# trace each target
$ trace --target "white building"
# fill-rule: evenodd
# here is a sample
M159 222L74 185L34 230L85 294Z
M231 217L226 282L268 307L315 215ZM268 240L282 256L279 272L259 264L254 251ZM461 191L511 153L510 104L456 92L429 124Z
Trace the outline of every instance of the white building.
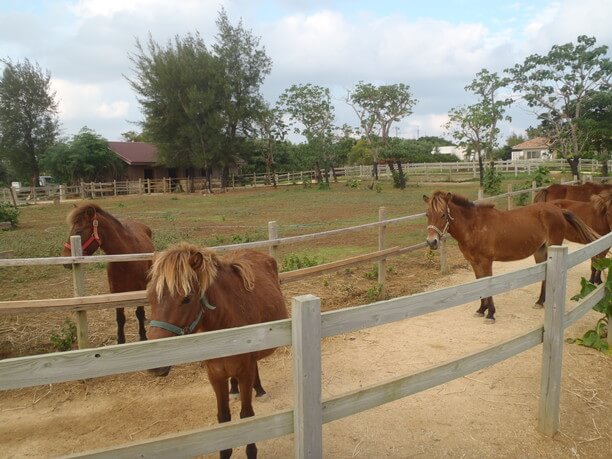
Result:
M471 158L467 158L468 154L466 148L458 146L440 146L433 148L431 154L435 153L449 155L456 155L460 160L464 161Z
M514 146L512 152L511 160L526 160L530 159L545 160L555 157L550 149L550 142L548 138L544 137L537 137L521 143Z

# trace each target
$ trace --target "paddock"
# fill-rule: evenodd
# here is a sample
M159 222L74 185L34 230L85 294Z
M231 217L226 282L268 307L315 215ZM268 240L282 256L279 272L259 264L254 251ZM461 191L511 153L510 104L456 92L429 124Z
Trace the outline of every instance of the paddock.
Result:
M467 456L504 455L571 457L573 452L600 458L609 448L609 395L610 368L604 357L588 349L563 344L566 349L561 397L561 433L551 440L537 432L537 420L541 348L536 347L506 361L430 390L326 425L323 430L324 456L403 457L414 455L441 457L451 452ZM57 455L97 448L107 448L130 442L214 424L213 414L190 406L212 403L212 393L198 364L183 365L167 380L153 380L139 373L60 383L8 392L0 407L11 429L2 440L3 445L11 445L15 455ZM531 294L525 284L500 298L497 325L487 326L472 316L474 304L460 305L447 310L365 330L346 331L338 336L324 338L322 342L322 394L324 400L454 359L529 332L532 346L537 344L539 332L531 330L543 320L543 311L531 310L531 303L520 299ZM290 349L286 349L261 367L262 378L271 398L254 406L257 416L290 409L293 403ZM293 437L287 434L276 440L258 442L262 457L286 457L292 455ZM471 281L471 274L455 267L451 278L433 271L428 275L435 280L428 290ZM577 337L594 323L593 313L588 313L565 333ZM576 293L570 288L587 269L582 264L571 270L566 296ZM285 293L288 299L298 293L307 293L307 280L292 284ZM531 269L528 280L537 282L542 274ZM513 267L501 263L495 273ZM331 406L323 406L323 419ZM450 364L457 371L462 364ZM328 275L331 280L343 273ZM507 352L517 348L504 346ZM514 294L520 301L509 300ZM400 394L395 388L388 393Z

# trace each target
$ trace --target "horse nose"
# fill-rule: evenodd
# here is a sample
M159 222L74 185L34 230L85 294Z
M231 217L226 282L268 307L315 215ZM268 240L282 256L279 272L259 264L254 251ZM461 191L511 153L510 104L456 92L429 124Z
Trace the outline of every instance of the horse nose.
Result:
M433 238L435 239L427 239L427 243L430 249L435 250L438 248L438 242L437 238Z
M160 377L164 377L168 375L172 367L168 366L169 367L163 367L146 370L152 375Z

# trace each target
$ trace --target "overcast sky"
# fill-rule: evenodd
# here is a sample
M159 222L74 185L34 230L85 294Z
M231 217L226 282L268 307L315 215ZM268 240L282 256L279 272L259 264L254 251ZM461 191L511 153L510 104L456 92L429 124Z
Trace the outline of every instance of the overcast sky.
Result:
M527 1L467 0L426 1L240 0L233 1L217 0L0 0L0 56L18 61L28 58L50 72L59 103L63 135L73 136L85 125L110 140L121 140L121 132L141 129L134 122L141 120L140 107L125 78L135 76L127 54L135 51L135 38L145 40L150 32L155 42L162 43L175 36L199 31L207 43L215 42L217 10L224 5L233 25L240 20L260 38L274 64L263 88L264 97L273 105L284 90L292 84L311 83L329 87L336 102L336 124L358 125L355 116L342 100L347 90L361 80L378 84L407 83L418 101L412 114L391 132L405 138L427 135L444 135L443 124L450 108L474 102L464 88L482 68L499 73L534 53L546 54L554 44L575 43L578 35L596 36L598 45L612 45L612 0ZM503 137L513 132L520 134L536 121L525 108L512 108L513 121L502 126Z

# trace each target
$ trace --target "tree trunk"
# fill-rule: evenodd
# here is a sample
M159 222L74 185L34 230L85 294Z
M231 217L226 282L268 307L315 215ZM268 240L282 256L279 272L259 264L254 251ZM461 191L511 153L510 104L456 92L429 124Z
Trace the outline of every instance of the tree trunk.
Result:
M335 169L333 165L331 167L331 171L334 183L337 183L338 181L337 175Z
M396 162L398 170L399 182L399 186L402 190L406 188L406 178L402 168L401 160L400 162L399 158Z
M379 177L378 176L378 165L377 161L373 161L372 166L372 174L373 180L377 181Z
M609 176L609 172L608 163L609 154L604 154L602 160L602 176L607 177Z
M225 164L222 169L221 176L221 186L224 190L228 187L229 183L229 165Z
M323 173L324 175L325 184L329 187L329 176L328 169L326 166Z
M322 183L323 179L320 167L318 162L315 162L315 172L317 183Z
M207 188L210 193L212 193L212 180L211 182L212 174L212 167L210 166L206 166L205 171L206 169L206 174Z
M565 158L568 163L570 167L572 172L572 176L576 176L580 181L580 177L579 164L580 158L576 157L572 157L574 158Z
M481 188L483 185L484 187L484 170L483 159L479 150L478 154L479 174L479 180Z

